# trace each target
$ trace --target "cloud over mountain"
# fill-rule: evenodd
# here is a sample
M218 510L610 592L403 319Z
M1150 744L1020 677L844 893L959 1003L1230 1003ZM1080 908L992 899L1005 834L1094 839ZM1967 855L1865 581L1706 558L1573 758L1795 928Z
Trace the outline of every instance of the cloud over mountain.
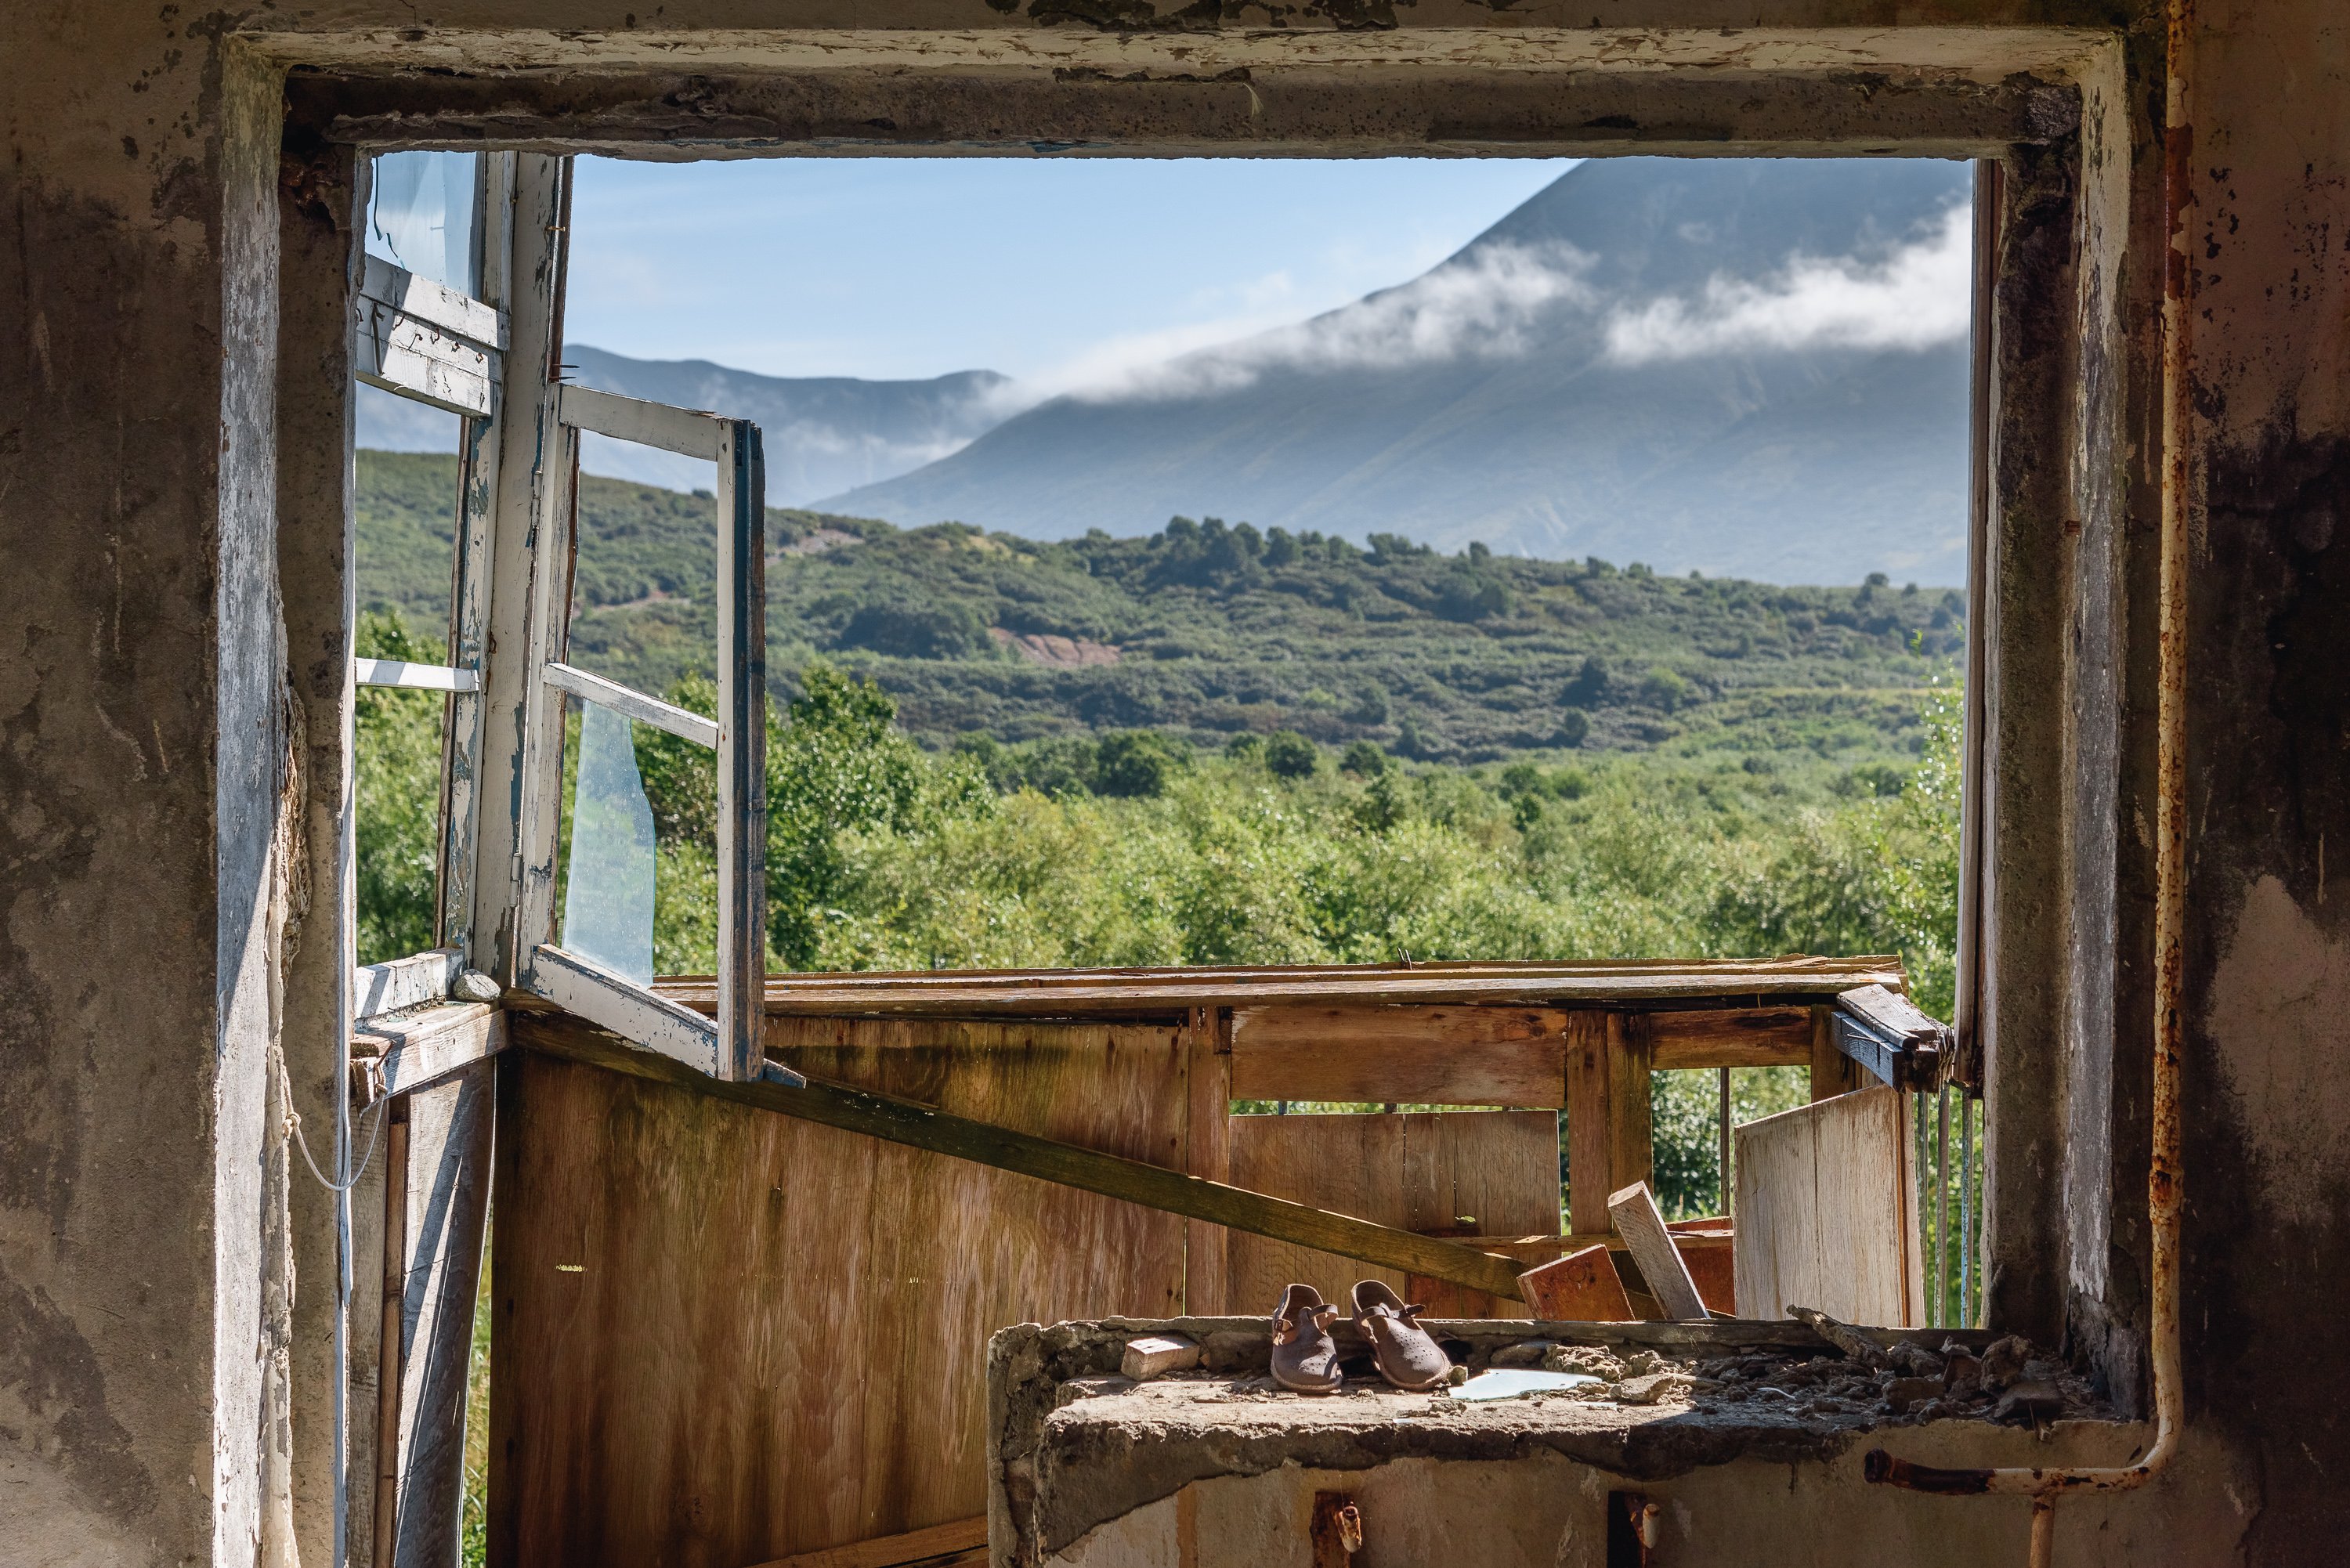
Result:
M1420 277L1314 318L1151 360L1134 354L1093 367L939 462L827 499L826 505L915 524L948 518L1041 536L1152 531L1176 513L1362 536L1387 530L1456 548L1472 540L1526 554L1604 557L1782 581L1850 582L1873 568L1939 585L1964 582L1969 171L1954 161L1599 159L1578 166Z

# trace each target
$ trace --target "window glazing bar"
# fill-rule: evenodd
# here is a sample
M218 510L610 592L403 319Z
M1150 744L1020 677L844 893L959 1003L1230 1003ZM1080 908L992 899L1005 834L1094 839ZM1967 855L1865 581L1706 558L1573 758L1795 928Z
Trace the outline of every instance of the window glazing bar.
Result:
M355 680L359 685L471 693L480 691L480 678L478 670L444 666L397 660L360 658L355 659Z
M551 662L543 667L543 678L547 684L673 735L714 750L719 748L719 727L716 721L650 697L590 672L559 662Z

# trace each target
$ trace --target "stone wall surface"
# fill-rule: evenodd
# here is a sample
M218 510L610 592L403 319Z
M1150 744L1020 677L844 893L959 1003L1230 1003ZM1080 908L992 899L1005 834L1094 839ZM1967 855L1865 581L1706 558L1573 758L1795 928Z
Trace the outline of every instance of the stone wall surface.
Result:
M279 232L272 151L279 63L317 51L371 67L475 57L561 68L622 36L827 26L1048 35L1218 26L1212 8L1049 0L997 9L981 0L710 0L660 9L553 0L458 0L423 21L389 0L344 0L303 10L48 0L0 7L0 1535L11 1562L155 1563L286 1559L283 1424L313 1467L331 1406L314 1345L286 1345L283 1258L293 1250L296 1301L317 1303L324 1204L289 1200L271 1099L280 1036L314 1127L337 1053L315 985L286 1013L304 863L322 903L333 852L287 835L288 674L278 567L285 531L340 527L339 471L310 462L294 481L276 467ZM2068 1513L2058 1548L2186 1562L2328 1562L2350 1522L2350 1351L2326 1329L2350 1293L2350 915L2340 863L2350 857L2350 16L2334 0L2203 0L2193 99L2199 513L2192 590L2187 1311L2191 1431L2178 1467L2153 1492ZM2116 908L2073 936L2108 955L2111 1005L2074 1010L2065 1115L2081 1159L2046 1173L2073 1210L2064 1313L2080 1347L2126 1383L2144 1322L2145 865L2150 844L2152 273L2158 235L2159 45L2147 5L2081 0L1626 0L1605 8L1607 27L2023 25L2126 28L2125 106L2127 256L2112 280L2127 352L2106 367L2129 471L2102 479L2112 516L2041 521L2112 535L2111 571L2072 612L2113 632L2114 680L2075 685L2106 793L2077 784L2084 809L2116 857ZM1236 8L1228 27L1540 29L1553 20L1453 0ZM332 549L306 556L294 660L318 713L340 711L309 666L332 661ZM1727 1471L1687 1482L1736 1519L1760 1477ZM1960 1562L1960 1536L1904 1526L1909 1560ZM1923 1520L1981 1505L1868 1495L1866 1506ZM329 1559L315 1501L306 1501L300 1552Z

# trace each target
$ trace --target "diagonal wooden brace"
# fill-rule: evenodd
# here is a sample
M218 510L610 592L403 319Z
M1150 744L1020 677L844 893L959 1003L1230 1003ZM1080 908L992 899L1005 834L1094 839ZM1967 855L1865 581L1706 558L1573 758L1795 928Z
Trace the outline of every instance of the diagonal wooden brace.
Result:
M917 1103L816 1081L796 1087L768 1080L727 1083L666 1057L633 1048L577 1019L516 1013L512 1034L517 1045L690 1091L1014 1172L1362 1262L1463 1285L1510 1301L1523 1300L1514 1260L1091 1149L958 1116Z

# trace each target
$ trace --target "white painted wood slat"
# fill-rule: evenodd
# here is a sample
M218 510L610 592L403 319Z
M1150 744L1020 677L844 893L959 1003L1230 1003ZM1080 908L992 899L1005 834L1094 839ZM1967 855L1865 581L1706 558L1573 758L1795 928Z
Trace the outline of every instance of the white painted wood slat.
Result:
M565 425L715 462L721 458L729 422L712 414L614 395L567 383L559 389L559 418Z
M669 1002L586 959L550 944L536 947L525 982L528 989L566 1011L617 1033L631 1044L677 1060L706 1075L719 1075L718 1029L713 1020Z
M355 659L355 679L359 685L469 693L480 691L480 678L477 670L410 661L361 658Z
M559 661L545 666L542 674L546 683L641 722L714 750L719 746L719 729L715 721L645 695L607 679Z

